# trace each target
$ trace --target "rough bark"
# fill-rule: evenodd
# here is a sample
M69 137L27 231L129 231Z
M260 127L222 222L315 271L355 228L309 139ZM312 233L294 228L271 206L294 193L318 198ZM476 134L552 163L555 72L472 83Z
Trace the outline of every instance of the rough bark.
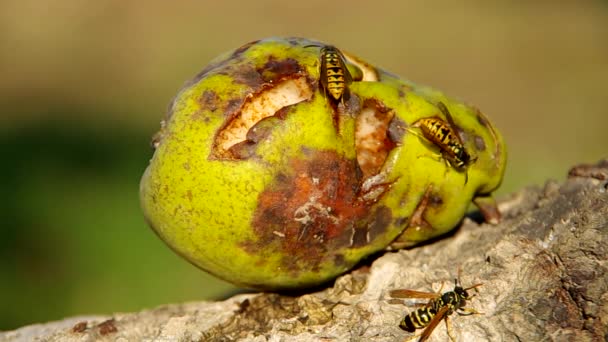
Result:
M595 165L582 165L571 169L567 182L548 181L544 188L530 187L513 194L499 204L504 220L496 226L476 223L470 216L453 235L421 247L387 253L343 276L326 288L299 294L254 293L238 295L221 302L206 302L170 305L135 313L70 318L63 321L29 326L13 331L0 333L0 341L236 341L396 341L408 339L413 335L400 329L398 325L405 314L416 309L414 300L398 300L390 298L388 291L399 288L437 292L444 282L443 292L451 290L459 269L464 287L483 282L476 296L466 305L484 313L480 315L460 316L454 313L450 317L453 335L459 341L608 341L608 160ZM431 336L430 341L448 341L446 324L440 323Z

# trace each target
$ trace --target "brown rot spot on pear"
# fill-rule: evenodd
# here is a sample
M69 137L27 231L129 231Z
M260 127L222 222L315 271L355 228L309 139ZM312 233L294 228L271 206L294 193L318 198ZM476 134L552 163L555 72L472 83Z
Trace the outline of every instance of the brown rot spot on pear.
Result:
M202 109L210 111L214 111L218 109L219 105L219 98L216 92L211 90L207 90L203 92L203 93L199 98L199 102L201 106L201 110Z
M342 267L347 266L346 260L342 254L336 254L335 256L334 254L333 264L338 267Z
M344 256L339 256L345 248L361 246L369 243L371 239L385 232L391 221L390 210L383 208L372 211L369 204L358 197L361 174L357 170L356 161L344 158L333 151L308 151L306 158L292 160L290 173L277 176L274 183L258 196L258 206L255 212L252 225L258 240L245 243L242 248L252 253L261 250L271 249L284 256L282 263L296 274L300 269L316 270L322 262L335 262Z
M404 98L406 97L406 93L404 89L403 88L399 88L398 93L399 98L403 100L407 100Z
M396 145L390 137L388 133L391 122L394 116L394 112L380 101L373 99L368 99L363 102L362 108L356 119L355 134L355 141L357 160L365 178L367 178L378 173L384 164L389 153Z
M242 106L245 101L245 99L241 97L237 97L227 100L223 110L224 116L228 117L232 117L239 113L237 113Z
M407 124L402 120L398 117L394 116L390 122L388 128L387 134L389 139L396 144L402 141L406 131Z
M330 101L330 105L334 111L334 128L339 129L337 122L339 120L339 116L344 115L348 115L352 117L357 117L361 111L362 105L361 100L357 94L353 93L349 93L348 98L343 96L341 102L335 103L335 101Z
M397 227L401 227L405 226L408 222L409 221L409 217L398 217L394 219L394 225Z
M259 72L252 65L248 64L244 64L233 67L225 68L222 73L233 77L235 83L243 84L251 88L253 92L257 92L264 86L265 82Z
M230 160L239 159L238 155L236 156L231 153L231 148L236 145L247 141L247 136L252 128L258 123L266 118L273 116L283 108L308 100L312 97L312 89L306 77L301 77L285 79L275 83L271 86L266 87L257 93L253 93L246 97L241 106L237 109L231 112L222 128L217 132L210 158L213 159L225 159Z
M301 66L296 60L291 58L281 59L277 59L272 56L270 56L267 62L259 69L257 71L261 76L264 82L272 83L288 77L293 77L293 75L304 75L304 70Z
M257 147L257 144L251 141L245 140L234 145L230 147L229 152L232 159L236 159L240 160L249 159L255 156L256 151Z
M477 135L475 135L473 140L474 142L475 147L477 151L482 152L480 151L485 151L486 147L486 146L485 142L481 136Z
M350 241L351 246L355 248L359 248L366 245L369 241L369 236L367 231L363 229L358 229L354 227L352 229L351 243Z
M390 226L392 219L392 213L390 209L384 206L379 206L376 211L367 227L368 234L368 238L369 242L373 241L380 236L386 233L389 226Z
M430 192L428 196L428 205L431 207L436 208L442 206L444 202L442 198L439 194L434 192Z

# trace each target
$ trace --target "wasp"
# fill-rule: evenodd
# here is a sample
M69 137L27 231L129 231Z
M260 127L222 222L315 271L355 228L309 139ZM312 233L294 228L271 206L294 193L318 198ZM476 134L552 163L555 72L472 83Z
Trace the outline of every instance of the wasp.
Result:
M326 45L320 48L320 83L323 90L326 93L337 102L341 102L344 103L344 100L348 100L349 96L348 84L352 83L352 77L346 66L345 58L339 49L333 46ZM308 45L312 47L317 45Z
M449 166L454 166L457 170L466 171L466 168L476 160L468 153L458 132L452 117L447 107L442 102L438 102L437 106L446 117L447 122L437 116L419 119L411 126L420 128L423 137L437 146L440 150L442 155ZM464 180L466 185L467 178Z
M455 312L462 315L482 314L471 308L465 308L466 301L471 299L474 295L470 295L467 291L483 285L477 284L467 288L463 288L460 284L458 279L454 279L454 289L442 294L441 290L436 293L426 292L404 289L393 290L389 294L394 298L414 298L429 299L426 305L411 312L403 318L399 325L404 331L413 332L417 329L421 329L426 328L420 336L419 342L426 341L441 320L445 320L449 336L452 341L455 340L450 331L448 316Z

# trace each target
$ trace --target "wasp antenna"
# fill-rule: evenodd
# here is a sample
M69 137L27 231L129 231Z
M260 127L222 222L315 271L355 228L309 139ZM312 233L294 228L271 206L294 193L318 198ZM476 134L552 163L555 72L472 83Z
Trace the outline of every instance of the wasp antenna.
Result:
M478 283L480 284L476 284L472 286L465 289L466 290L474 289L475 288L479 287L483 285L482 283Z

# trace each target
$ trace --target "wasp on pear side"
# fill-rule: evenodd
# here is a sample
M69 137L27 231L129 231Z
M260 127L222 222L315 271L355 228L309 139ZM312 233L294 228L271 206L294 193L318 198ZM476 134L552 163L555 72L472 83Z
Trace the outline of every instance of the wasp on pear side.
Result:
M404 317L399 325L404 331L413 332L418 329L425 329L420 336L419 342L422 342L427 340L440 321L445 320L448 333L451 340L455 342L448 319L448 316L455 312L462 315L482 314L471 308L465 308L466 301L471 299L474 295L470 295L467 291L483 285L477 284L467 288L463 288L460 284L459 279L454 279L454 289L442 294L440 289L438 293L415 291L416 290L402 289L394 290L390 292L391 297L396 298L430 299L425 305L411 312ZM415 335L412 339L417 337Z
M438 147L448 166L452 166L460 171L465 171L465 185L468 179L465 169L477 159L472 157L467 151L461 138L457 130L457 127L447 107L442 102L438 102L437 106L446 117L447 122L441 118L437 116L430 117L417 120L411 127L420 128L423 137ZM419 134L412 131L415 135Z

